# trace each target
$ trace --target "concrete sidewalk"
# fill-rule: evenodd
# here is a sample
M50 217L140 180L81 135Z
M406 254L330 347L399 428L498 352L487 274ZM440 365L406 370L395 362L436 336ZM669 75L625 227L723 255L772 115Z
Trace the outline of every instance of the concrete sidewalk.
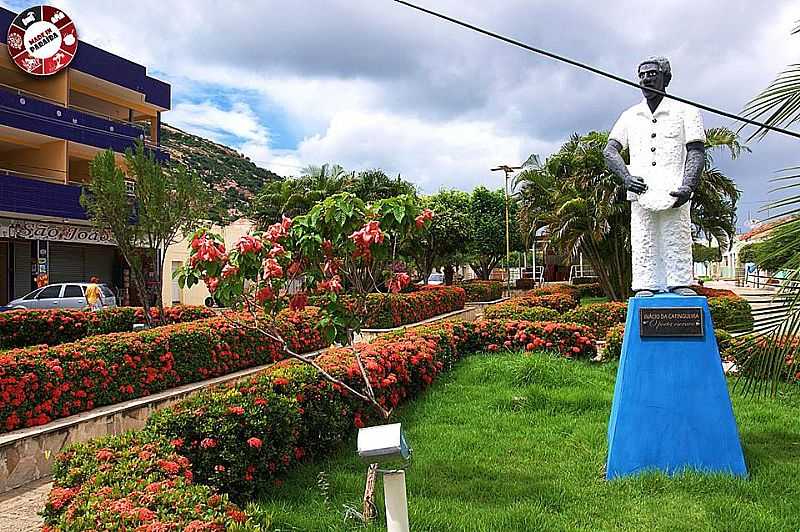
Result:
M47 496L52 486L52 481L43 479L25 485L0 495L0 532L29 532L41 530L44 523L42 518L37 513L44 508Z

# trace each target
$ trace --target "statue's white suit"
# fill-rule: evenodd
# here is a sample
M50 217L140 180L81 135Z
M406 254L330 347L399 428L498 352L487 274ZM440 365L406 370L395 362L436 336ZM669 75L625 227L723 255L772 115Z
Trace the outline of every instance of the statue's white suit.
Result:
M643 290L660 291L692 285L693 273L690 202L674 209L675 198L669 194L682 185L687 154L686 144L692 142L705 142L705 133L699 109L664 97L653 114L645 100L625 111L616 122L610 134L610 140L615 140L630 151L629 173L644 179L647 189L643 194L627 193L631 204L631 226L633 265L633 291Z

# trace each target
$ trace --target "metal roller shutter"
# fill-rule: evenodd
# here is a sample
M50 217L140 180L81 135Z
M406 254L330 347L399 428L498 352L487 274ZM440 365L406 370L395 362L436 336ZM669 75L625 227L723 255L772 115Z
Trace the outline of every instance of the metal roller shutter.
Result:
M83 246L59 243L57 242L50 242L49 247L49 283L80 282L86 282L87 279L85 275Z
M109 246L84 246L84 277L87 281L91 276L97 276L101 282L111 285L113 280L114 248Z
M32 278L31 267L31 241L19 241L14 243L14 298L22 297L31 291Z

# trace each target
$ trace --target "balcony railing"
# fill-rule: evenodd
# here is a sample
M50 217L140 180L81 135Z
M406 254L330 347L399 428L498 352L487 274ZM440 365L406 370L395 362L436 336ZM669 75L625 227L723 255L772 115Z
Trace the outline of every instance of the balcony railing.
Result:
M148 144L149 132L144 126L131 121L121 120L95 110L72 104L65 107L60 101L35 93L2 83L0 83L0 90L4 90L13 93L22 98L29 99L39 100L64 109L72 109L80 112L109 122L118 125L121 133L127 128L134 128L138 131L133 135L137 138L143 138L139 135L144 135L144 141Z
M143 131L137 126L126 123L119 123L54 104L37 97L23 96L0 88L0 123L12 127L100 148L110 148L120 153L133 145L136 139L146 140ZM152 150L158 159L163 160L168 158L167 153L151 143L145 142L148 148Z

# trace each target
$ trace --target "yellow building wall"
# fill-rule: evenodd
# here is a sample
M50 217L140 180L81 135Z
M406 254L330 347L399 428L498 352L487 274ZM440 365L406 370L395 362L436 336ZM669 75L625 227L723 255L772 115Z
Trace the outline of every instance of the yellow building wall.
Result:
M62 139L35 147L10 150L0 153L0 166L7 169L17 171L24 174L31 174L44 177L60 183L66 183L67 170L66 157L67 143Z
M174 244L168 248L165 257L162 296L165 305L173 305L173 290L178 297L178 303L188 305L204 305L206 299L210 294L202 282L190 289L177 287L172 278L173 265L184 264L189 259L191 235L187 235L184 239ZM241 237L252 231L253 225L249 220L240 219L224 227L215 226L211 228L212 232L223 235L226 249L230 249Z

